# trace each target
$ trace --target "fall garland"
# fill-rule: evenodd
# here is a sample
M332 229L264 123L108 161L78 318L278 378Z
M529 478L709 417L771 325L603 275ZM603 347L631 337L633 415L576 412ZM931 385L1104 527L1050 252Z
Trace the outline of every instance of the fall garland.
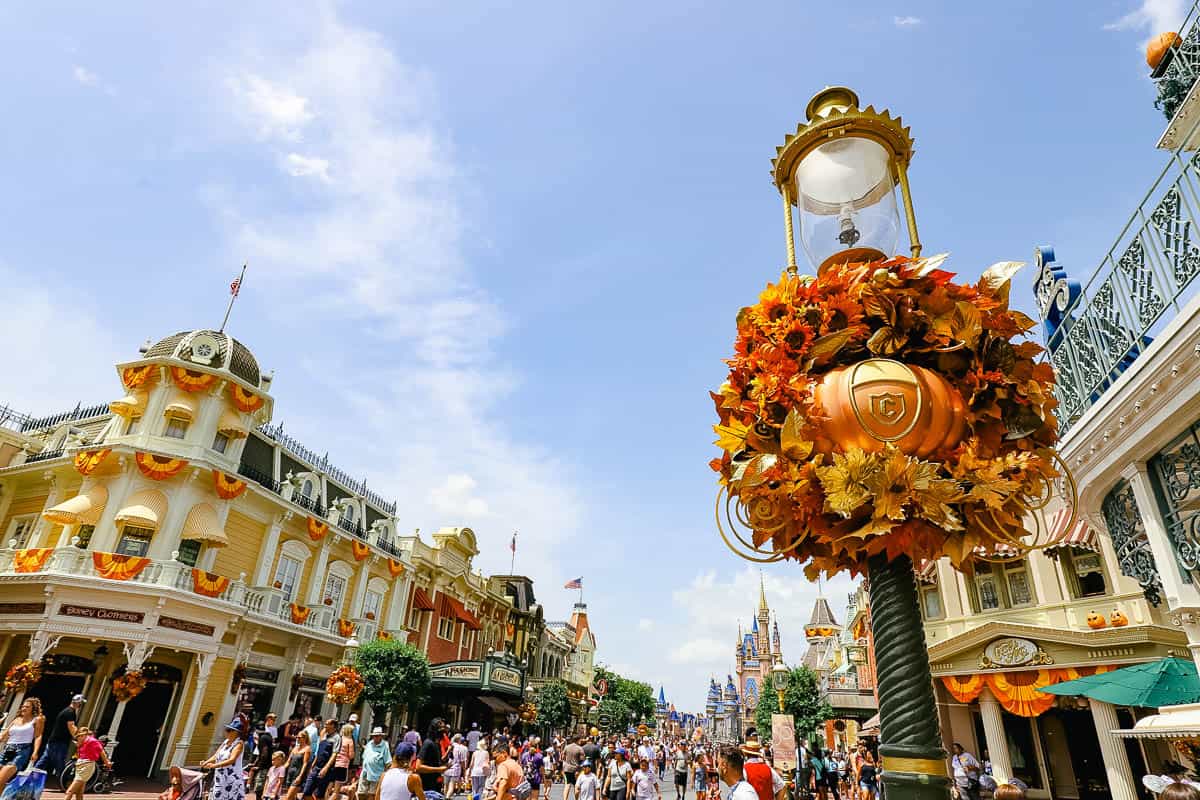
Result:
M719 474L729 518L752 532L746 544L772 556L807 561L806 575L865 572L867 559L877 554L935 559L947 555L958 567L971 558L1030 546L1022 518L1050 496L1052 482L1060 476L1051 446L1057 441L1052 366L1035 360L1043 349L1033 341L1016 341L1037 325L1032 319L1008 306L1009 283L1019 264L1006 261L987 270L976 285L955 284L938 257L914 260L906 258L829 268L815 278L786 273L738 315L735 351L727 381L713 397L720 422L714 426L723 455L710 464ZM861 433L868 427L857 403L870 401L877 420L906 414L902 393L856 395L855 374L866 362L880 374L911 376L921 414L916 435L930 431L925 453L898 435L894 444Z
M27 659L16 664L7 671L4 680L5 691L9 693L19 693L24 692L39 681L42 673L40 663L32 660Z
M230 694L235 695L237 694L241 685L245 679L247 670L246 664L242 663L236 666L231 677L230 690Z
M112 680L112 695L120 702L126 702L134 698L142 692L147 682L145 676L139 671L129 671L117 677Z
M351 666L343 665L332 672L326 682L326 691L328 698L338 705L354 705L364 688L364 683L359 673Z

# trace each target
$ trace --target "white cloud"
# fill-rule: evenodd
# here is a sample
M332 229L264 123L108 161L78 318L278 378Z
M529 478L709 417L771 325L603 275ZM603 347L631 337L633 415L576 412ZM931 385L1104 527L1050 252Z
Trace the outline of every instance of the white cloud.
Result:
M1105 30L1131 30L1144 31L1153 34L1176 30L1185 18L1185 7L1184 0L1143 0L1138 7L1115 21L1104 26Z
M263 139L278 138L291 141L300 138L300 130L314 118L308 107L308 99L286 86L274 83L256 74L247 73L227 80L231 92L240 103L240 111L256 126L258 136Z
M488 504L483 498L473 495L478 484L469 474L452 474L446 476L442 484L430 490L428 496L430 504L435 508L449 515L461 514L470 517L480 517L488 515Z
M328 172L330 164L328 160L317 157L304 156L297 153L289 153L285 160L285 171L295 177L305 177L309 176L316 177L327 182L331 181Z
M640 618L637 624L638 631L646 632L652 630L654 626L654 621L649 618Z
M100 79L95 73L80 65L73 66L72 74L74 78L78 83L89 86L96 85Z
M895 26L900 27L912 27L920 25L924 21L920 18L915 16L894 16L893 21Z

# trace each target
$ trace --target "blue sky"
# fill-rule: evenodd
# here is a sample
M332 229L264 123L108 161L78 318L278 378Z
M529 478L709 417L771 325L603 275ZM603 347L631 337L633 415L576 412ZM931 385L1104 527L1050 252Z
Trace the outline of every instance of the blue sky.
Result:
M918 148L910 174L926 252L952 252L952 268L972 279L992 261L1029 258L1035 244L1051 243L1073 274L1090 274L1165 159L1153 146L1162 129L1140 43L1183 20L1181 0L971 3L893 2L825 3L331 3L7 4L0 9L0 78L5 88L0 150L6 181L0 192L0 277L9 297L0 324L12 369L1 400L35 412L108 399L119 389L110 365L149 338L218 322L239 264L251 264L230 328L275 375L276 420L400 503L401 524L428 532L442 525L471 525L480 536L485 570L507 570L509 535L521 530L517 567L533 575L550 618L567 616L574 593L557 588L582 573L603 661L659 685L683 708L700 706L709 674L730 670L737 619L753 615L759 574L726 552L714 532L710 389L721 383L735 315L784 264L779 199L768 178L768 161L816 89L841 82L910 123ZM798 630L816 593L794 566L767 570L768 597L780 611L788 660L802 655ZM1017 277L1016 302L1030 312L1031 269ZM849 585L841 578L825 588L839 614Z

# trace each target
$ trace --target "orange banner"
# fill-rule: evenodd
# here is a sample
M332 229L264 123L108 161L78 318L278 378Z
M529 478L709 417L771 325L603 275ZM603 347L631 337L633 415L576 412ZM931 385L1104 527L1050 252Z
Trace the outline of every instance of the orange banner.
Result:
M144 384L150 376L153 369L153 365L145 365L136 367L128 367L122 370L122 381L126 388L132 390Z
M216 383L217 375L179 367L172 367L171 372L177 386L187 392L199 392L207 389Z
M14 568L16 573L30 573L39 572L44 566L54 548L36 548L34 549L19 549L14 556Z
M216 493L220 498L228 500L237 498L247 489L247 483L235 477L230 476L219 470L213 470L214 485Z
M138 452L135 456L135 461L141 472L148 477L155 480L161 480L172 477L180 472L189 463L185 460L142 452Z
M249 413L257 410L265 404L265 399L260 395L247 391L237 384L231 383L230 388L231 397L235 405L240 411Z
M308 535L312 541L320 541L324 538L328 531L329 527L327 523L320 522L312 517L308 517L307 524Z
M391 640L392 636L390 632L380 629L377 633L377 638L381 640Z
M93 473L106 458L112 450L109 449L99 449L78 452L74 459L74 466L81 475L87 476Z
M394 559L389 558L387 561L388 569L390 574L394 579L404 572L404 566L402 562Z
M354 558L358 561L362 561L370 555L370 548L368 544L352 538L351 545L352 551Z
M293 602L290 605L290 614L291 620L294 624L303 625L311 613L311 608L301 606Z
M979 695L986 683L982 675L968 675L966 676L943 676L941 680L952 696L960 703L970 703Z
M214 599L224 592L230 583L230 578L194 568L191 571L192 575L193 589L196 593Z
M129 580L139 574L150 562L150 558L114 554L103 552L92 552L92 558L96 573L102 578L122 581Z
M339 636L346 638L348 638L354 634L356 625L352 621L345 619L338 619L337 625Z

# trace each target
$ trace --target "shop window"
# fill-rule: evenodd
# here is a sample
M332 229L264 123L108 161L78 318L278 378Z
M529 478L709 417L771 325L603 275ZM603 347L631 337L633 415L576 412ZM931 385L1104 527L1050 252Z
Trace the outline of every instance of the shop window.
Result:
M415 606L410 608L408 616L408 627L412 630L419 630L421 621L420 617L421 611Z
M180 542L177 560L189 566L195 567L199 557L202 543L198 540L184 540Z
M324 595L324 600L332 601L325 604L330 606L336 611L340 611L345 593L346 585L346 581L342 576L331 574L327 576Z
M74 535L77 539L77 547L84 549L88 548L90 542L95 530L95 526L83 524L78 526Z
M314 485L311 479L305 479L301 492L301 495L305 497L311 497L313 491Z
M968 587L972 608L976 613L1001 609L1026 607L1034 604L1035 599L1026 561L1022 559L1015 559L1007 563L978 562L974 565Z
M362 612L364 617L378 620L383 599L383 595L376 591L368 590L365 595Z
M342 508L339 521L339 525L344 527L352 524L355 516L353 504L347 502Z
M36 524L36 516L30 515L16 518L10 524L8 534L5 538L4 544L7 546L8 542L15 540L15 548L26 548Z
M189 424L187 421L175 417L172 417L167 420L166 428L163 435L170 438L185 439Z
M129 416L125 430L125 435L132 435L138 432L142 419L141 416Z
M230 437L226 434L222 432L217 432L215 436L211 449L219 453L225 453L230 442Z
M144 557L148 551L150 543L154 533L153 529L124 525L115 553L123 555Z
M455 624L453 619L449 617L440 617L438 622L437 633L439 638L449 641L453 641Z
M937 585L929 585L920 587L921 607L923 617L928 620L934 620L943 618L943 612L939 590Z
M1062 564L1074 597L1078 599L1105 595L1108 591L1104 574L1102 556L1098 553L1080 548L1070 548L1060 554L1060 563Z
M278 561L273 582L284 594L287 599L293 599L300 575L301 561L281 554Z

